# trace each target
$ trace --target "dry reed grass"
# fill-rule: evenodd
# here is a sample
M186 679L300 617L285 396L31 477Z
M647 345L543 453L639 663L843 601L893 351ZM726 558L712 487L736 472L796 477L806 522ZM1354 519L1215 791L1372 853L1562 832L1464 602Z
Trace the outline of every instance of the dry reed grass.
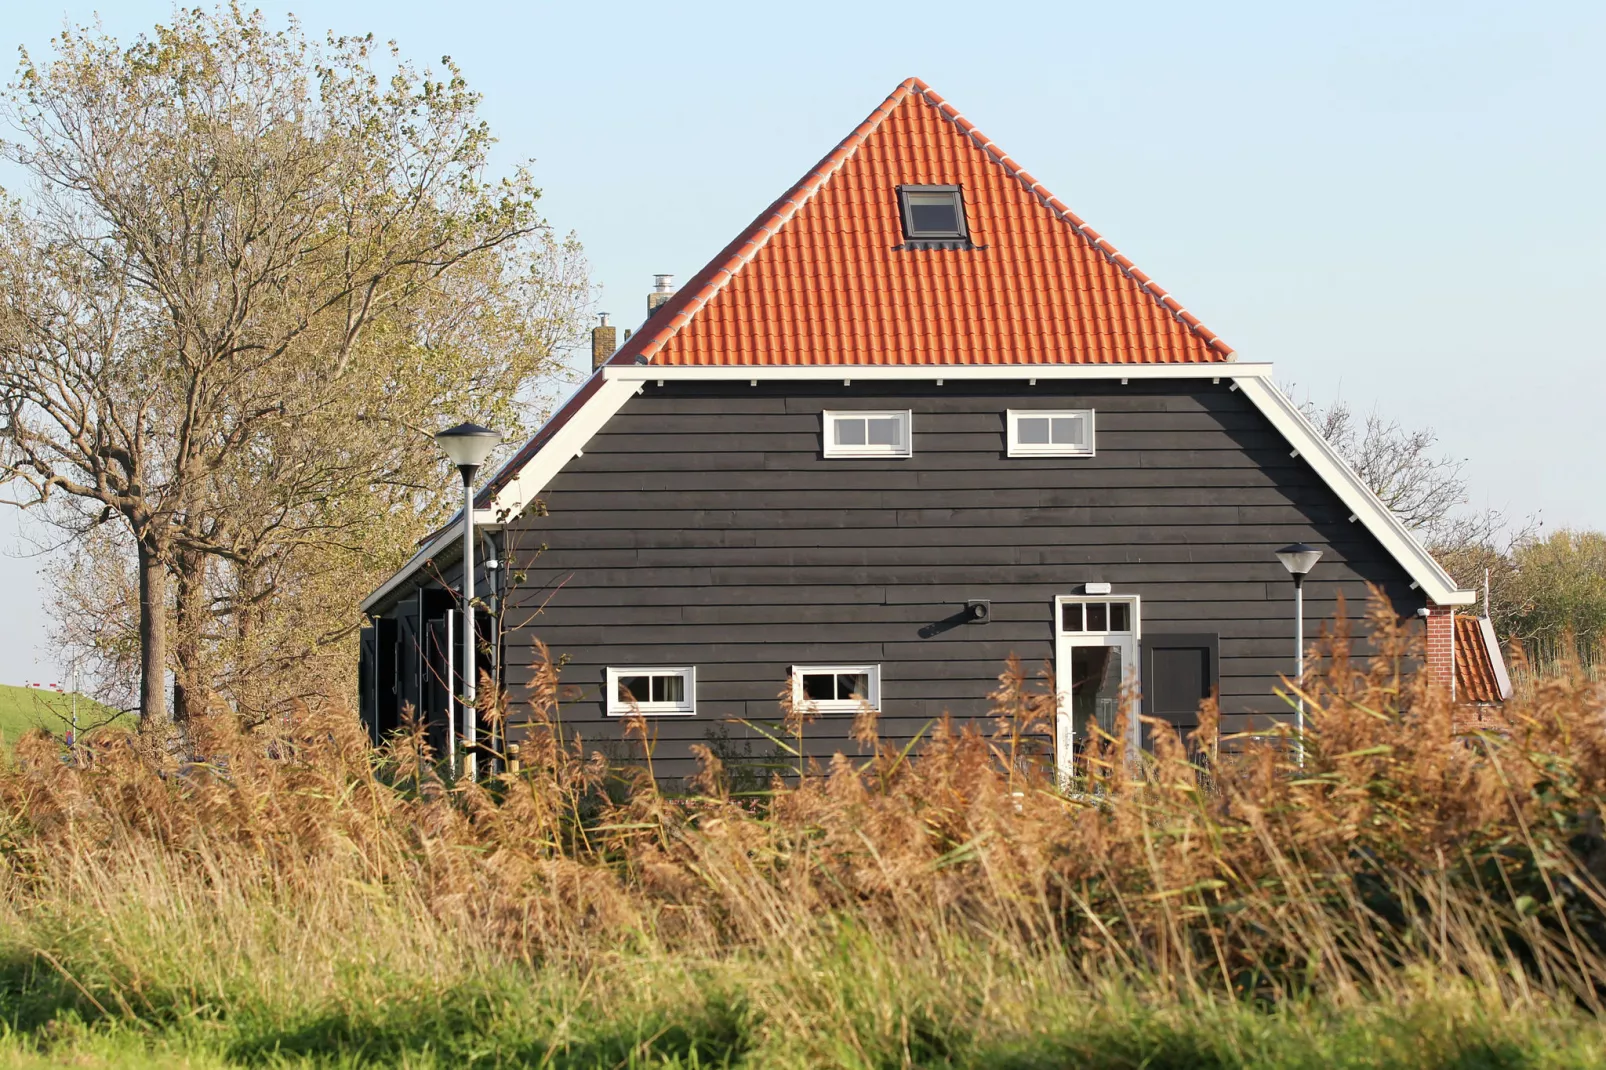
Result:
M69 755L42 734L23 740L0 774L1 927L10 952L60 980L84 1015L146 1022L247 1004L291 1012L311 999L350 1008L383 1004L397 988L444 990L495 969L560 970L630 988L635 962L671 963L683 986L712 963L761 962L796 1021L842 1012L842 991L804 983L822 960L852 961L853 982L895 991L886 1029L908 1031L905 996L957 975L1019 993L988 1006L1038 1006L1025 993L1108 986L1197 1003L1322 1001L1355 1007L1451 985L1494 1008L1575 1007L1597 1014L1606 995L1606 838L1606 688L1577 671L1558 673L1506 710L1508 733L1455 739L1448 700L1407 671L1415 652L1389 612L1373 609L1370 657L1354 658L1342 622L1323 636L1302 687L1311 723L1301 767L1284 737L1239 740L1206 768L1188 756L1214 752L1216 714L1208 707L1191 742L1152 724L1155 750L1137 766L1106 739L1071 794L1022 755L1052 709L1051 694L1012 663L1002 675L990 728L942 722L914 754L885 743L867 713L854 728L861 753L773 787L762 807L729 796L718 760L706 751L694 794L671 795L653 780L648 727L636 725L640 765L616 767L564 734L552 667L538 674L519 774L483 784L446 783L417 731L375 756L349 712L324 708L244 734L223 716L190 725L190 763L148 737L106 737ZM507 717L506 697L486 701L487 718Z

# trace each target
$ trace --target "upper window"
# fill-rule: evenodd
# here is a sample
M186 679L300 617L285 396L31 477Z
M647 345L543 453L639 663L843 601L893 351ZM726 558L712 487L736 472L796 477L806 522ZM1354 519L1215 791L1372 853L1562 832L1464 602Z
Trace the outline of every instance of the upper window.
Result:
M823 415L824 457L911 457L911 411L857 411L825 411Z
M880 710L880 668L877 664L856 666L794 666L792 670L793 703L812 705L819 712L843 712L858 711L865 703L875 710Z
M690 715L695 713L695 667L679 668L608 668L606 676L608 702L607 711L610 716L653 715Z
M915 185L899 187L904 236L911 240L962 240L968 237L962 194L959 186Z
M1008 410L1008 456L1092 456L1094 452L1094 410Z
M1060 632L1072 635L1089 634L1134 633L1134 613L1135 599L1120 598L1109 600L1060 600Z

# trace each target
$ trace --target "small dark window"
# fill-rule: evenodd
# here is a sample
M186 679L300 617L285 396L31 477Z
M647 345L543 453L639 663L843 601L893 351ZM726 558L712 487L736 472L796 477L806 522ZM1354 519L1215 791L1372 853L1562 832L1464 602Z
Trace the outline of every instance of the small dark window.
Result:
M961 189L957 186L904 186L899 189L905 238L912 240L962 240L968 237Z

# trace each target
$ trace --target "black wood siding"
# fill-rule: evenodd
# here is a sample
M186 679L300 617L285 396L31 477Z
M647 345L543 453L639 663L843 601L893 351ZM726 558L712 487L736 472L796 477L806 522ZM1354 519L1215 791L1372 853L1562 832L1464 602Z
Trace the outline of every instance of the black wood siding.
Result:
M550 483L537 510L509 527L506 555L526 579L508 598L505 678L517 700L528 681L537 636L564 659L565 721L591 740L618 739L621 723L605 716L601 690L607 666L697 666L697 717L656 719L660 770L674 776L690 769L685 747L721 730L740 740L748 732L727 719L773 720L790 664L880 664L886 734L908 735L941 713L980 714L1010 652L1036 668L1054 657L1053 600L1095 579L1140 597L1143 631L1218 634L1220 684L1228 731L1286 709L1271 691L1292 661L1292 585L1272 551L1300 539L1327 549L1306 587L1308 630L1335 612L1340 592L1358 615L1371 582L1382 586L1403 615L1424 603L1402 570L1249 402L1224 381L989 383L666 383L633 398ZM905 460L823 459L821 449L822 409L912 409L915 455ZM1095 408L1098 456L1090 458L1009 458L1004 454L1006 409ZM974 598L991 600L992 623L923 633ZM809 729L819 754L842 748L848 719L826 719Z

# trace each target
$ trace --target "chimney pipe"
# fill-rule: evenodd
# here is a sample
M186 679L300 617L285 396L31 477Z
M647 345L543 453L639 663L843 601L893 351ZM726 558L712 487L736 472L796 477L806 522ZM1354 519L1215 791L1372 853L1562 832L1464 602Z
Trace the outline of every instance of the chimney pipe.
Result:
M608 313L599 313L599 324L592 329L592 341L593 371L601 367L617 348L617 329L608 323Z
M647 307L649 316L670 299L676 292L673 274L654 274L654 288L649 294L647 300Z

